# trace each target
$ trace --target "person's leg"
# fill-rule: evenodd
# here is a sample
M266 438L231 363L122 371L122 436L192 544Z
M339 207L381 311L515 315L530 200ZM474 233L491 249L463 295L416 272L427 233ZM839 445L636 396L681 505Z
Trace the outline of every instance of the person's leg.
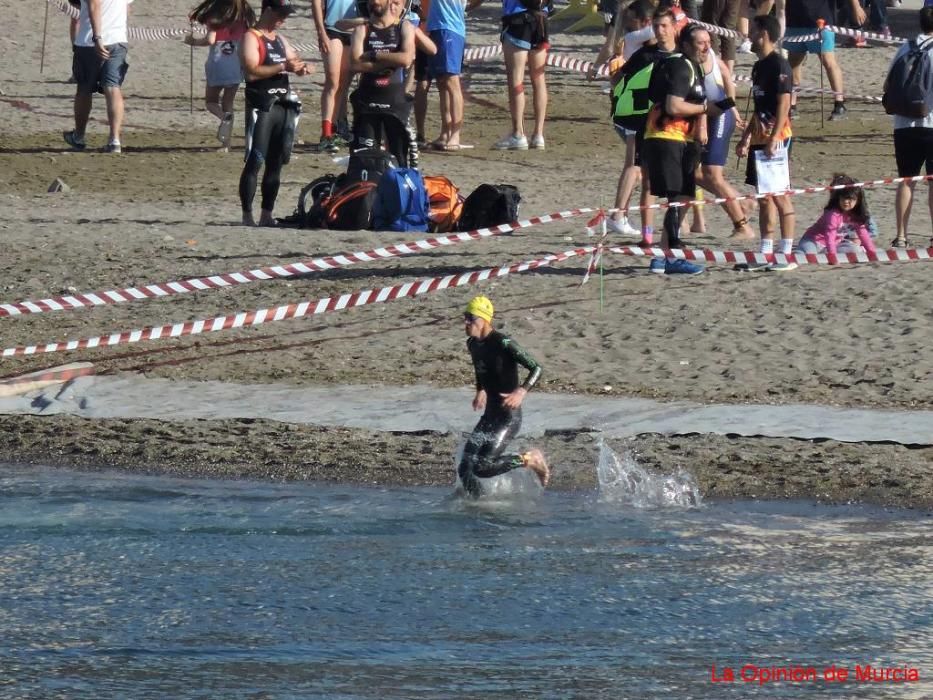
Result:
M408 128L407 123L408 113L396 115L392 114L385 114L382 123L386 144L386 150L394 156L400 167L417 167L417 163L411 163L410 159L413 142L411 132Z
M124 102L121 87L103 87L107 108L109 127L109 144L119 144L124 116Z
M635 165L636 139L635 134L625 135L625 155L623 169L619 177L614 205L616 209L627 208L636 185L640 178L640 167ZM612 215L613 219L620 221L628 219L628 215L621 212L617 212Z
M821 61L826 70L828 81L834 94L834 103L839 104L844 102L844 86L842 70L837 61L834 52L824 53L820 55Z
M906 245L908 227L912 204L914 189L916 182L912 181L899 183L896 195L896 234L894 245Z
M242 213L242 224L248 226L255 226L252 210L253 201L257 187L258 175L266 160L269 144L271 122L270 113L254 109L247 110L246 117L247 151L244 167L240 177L238 189Z
M205 90L205 107L208 112L222 121L225 110L220 104L221 98L224 88L217 86L207 86Z
M759 200L759 225L761 240L761 248L762 252L769 253L773 252L773 248L775 231L776 207L772 197L765 197Z
M789 49L787 59L792 71L792 77L793 91L791 97L791 108L794 109L797 103L798 90L802 80L802 67L806 57L806 53L793 51ZM788 44L793 47L796 44Z
M501 456L508 443L518 432L521 426L521 411L515 411L508 413L484 414L467 440L458 468L458 475L464 490L471 496L477 499L482 493L480 478L490 478L523 466L522 458L517 455Z
M415 89L414 102L414 109L417 138L419 142L425 142L425 127L428 102L428 92L430 88L431 81L429 79L417 80Z
M324 84L321 90L320 102L321 122L321 140L330 139L334 133L335 113L341 86L341 77L344 61L344 45L340 39L327 37L328 52L323 55L324 77Z
M273 213L274 207L281 181L281 170L289 155L285 152L285 141L286 121L290 116L284 105L276 104L270 110L271 121L268 148L261 186L261 209L259 226L275 226L276 222Z
M221 106L225 114L233 114L236 95L238 91L238 85L224 86L221 101Z
M76 92L74 103L75 135L83 142L93 102L92 93L82 91L80 85Z
M790 197L786 195L779 195L774 197L774 202L779 220L779 225L781 233L781 247L779 252L786 254L791 252L795 235L795 212L793 204Z
M511 118L511 134L516 137L524 137L523 117L525 106L524 77L529 51L518 47L511 43L508 39L504 39L502 44L506 67L510 114Z
M461 133L463 125L464 113L464 104L460 79L459 75L452 74L447 76L448 101L449 111L449 133L447 145L451 147L459 147L461 139Z
M532 50L528 54L528 64L533 94L534 122L534 128L532 139L543 138L548 100L546 80L546 68L547 46Z
M452 121L452 112L453 108L452 103L450 76L447 74L435 75L438 90L441 125L441 130L438 138L432 144L437 148L442 148L446 147L451 137Z
M730 237L737 239L747 239L754 238L754 233L749 224L743 208L739 202L733 200L740 195L725 178L723 166L717 165L703 165L699 177L698 184L716 197L729 199L721 205L733 224L733 231Z

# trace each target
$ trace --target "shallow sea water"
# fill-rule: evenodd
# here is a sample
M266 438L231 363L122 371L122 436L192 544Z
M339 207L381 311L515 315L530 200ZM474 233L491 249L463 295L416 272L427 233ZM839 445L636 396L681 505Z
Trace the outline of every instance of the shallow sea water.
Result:
M601 462L602 493L544 493L531 481L502 485L489 503L464 503L442 488L392 489L175 479L0 466L0 698L624 698L789 697L905 698L933 696L933 518L930 514L863 507L830 507L802 502L718 502L691 506L689 475L640 486L623 459L610 454ZM917 669L921 682L825 681L822 671L832 664L854 670L865 665ZM820 679L794 682L746 682L751 667L814 667ZM721 682L725 666L734 669L735 683Z

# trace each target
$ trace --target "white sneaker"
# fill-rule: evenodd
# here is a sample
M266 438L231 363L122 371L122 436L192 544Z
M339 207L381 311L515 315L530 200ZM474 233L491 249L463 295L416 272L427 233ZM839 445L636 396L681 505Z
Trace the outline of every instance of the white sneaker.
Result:
M527 137L523 135L519 137L510 134L494 144L493 149L496 150L527 150L529 147Z
M752 45L750 40L746 38L743 41L737 49L737 53L745 54L749 54L753 53L752 49Z
M545 140L543 135L534 135L529 143L529 148L541 150L545 150Z
M615 219L611 217L607 218L607 229L612 232L615 233L628 236L636 236L640 235L640 231L631 226L628 217L624 216L619 219Z

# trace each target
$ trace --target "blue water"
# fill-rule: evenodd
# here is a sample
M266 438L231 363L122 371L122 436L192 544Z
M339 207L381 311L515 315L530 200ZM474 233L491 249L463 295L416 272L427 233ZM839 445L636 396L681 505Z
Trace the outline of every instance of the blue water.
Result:
M933 696L933 564L930 515L863 507L828 507L805 503L711 503L696 508L642 507L598 494L518 494L478 508L450 498L448 489L387 489L150 478L2 466L0 483L0 698L619 698L792 697L903 698ZM920 669L921 683L711 683L711 666L740 668L745 663L767 666L885 665Z

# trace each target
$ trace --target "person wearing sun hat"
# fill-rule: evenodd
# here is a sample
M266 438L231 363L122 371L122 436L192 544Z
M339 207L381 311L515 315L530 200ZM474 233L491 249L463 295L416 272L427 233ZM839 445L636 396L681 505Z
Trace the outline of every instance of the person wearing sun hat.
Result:
M541 377L541 367L533 357L508 336L493 328L494 306L490 299L482 295L474 297L467 305L463 315L468 349L473 363L476 380L476 391L472 404L474 410L483 410L482 416L467 440L458 469L458 476L465 492L476 499L484 493L481 480L500 475L517 468L526 467L535 473L544 487L548 484L550 474L549 468L542 452L536 448L521 454L503 454L508 443L520 430L522 417L521 408L524 398ZM523 383L519 384L518 365L528 370L529 374Z

